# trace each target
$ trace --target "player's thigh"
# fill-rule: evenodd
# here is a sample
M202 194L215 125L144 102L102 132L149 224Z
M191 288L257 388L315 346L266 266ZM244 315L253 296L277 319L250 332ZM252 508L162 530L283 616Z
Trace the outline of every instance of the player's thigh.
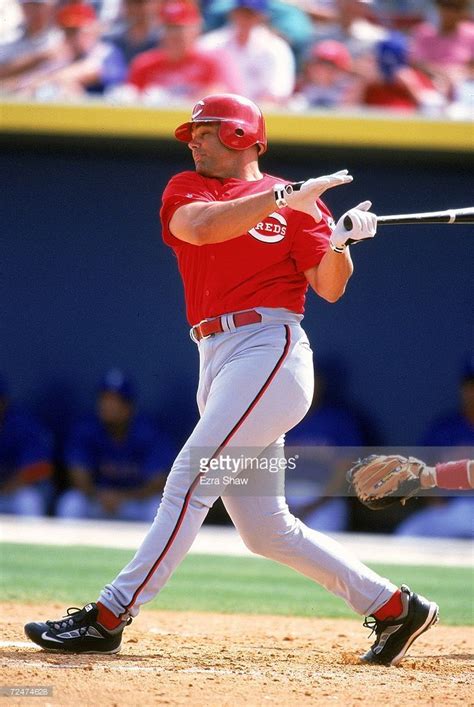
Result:
M313 392L313 374L312 353L304 332L299 326L272 326L273 332L262 331L243 340L241 346L235 344L212 381L201 417L194 430L175 460L167 479L164 494L165 498L181 496L187 492L199 473L207 470L206 461L215 457L247 455L257 457L287 431L301 420L310 406ZM207 505L222 493L222 487L219 483L214 487L210 481L210 475L206 473L206 479L194 493L195 498L201 490L205 495Z
M191 443L217 447L222 444L228 446L256 445L262 451L299 422L308 410L312 400L314 381L312 354L306 335L301 327L293 325L279 325L262 329L243 339L240 347L237 342L212 381L201 419L191 437Z

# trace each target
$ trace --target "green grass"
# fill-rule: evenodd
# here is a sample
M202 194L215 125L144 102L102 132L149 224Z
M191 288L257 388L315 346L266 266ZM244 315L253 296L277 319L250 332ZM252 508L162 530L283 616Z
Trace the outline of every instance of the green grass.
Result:
M354 617L353 612L342 602L317 585L288 568L260 558L231 558L222 556L188 555L159 596L144 608L234 613L275 614L301 616L336 617ZM75 546L71 547L13 544L3 544L0 559L0 590L4 600L13 600L28 603L54 601L64 602L67 606L83 604L96 598L101 587L112 580L118 572L133 556L131 551ZM474 624L472 596L473 584L473 571L467 568L385 565L372 564L372 569L389 578L396 584L406 583L417 591L434 599L440 604L442 621L452 625Z

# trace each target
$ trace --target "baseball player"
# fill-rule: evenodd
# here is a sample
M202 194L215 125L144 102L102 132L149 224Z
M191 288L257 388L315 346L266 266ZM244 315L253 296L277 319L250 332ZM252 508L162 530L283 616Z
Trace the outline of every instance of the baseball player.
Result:
M368 663L397 665L415 639L437 621L438 606L402 585L401 589L365 566L336 541L307 527L289 512L277 475L256 471L265 481L260 493L223 493L240 476L225 474L226 463L243 450L261 463L283 459L284 434L305 416L313 396L313 354L301 324L308 285L327 301L334 302L343 294L353 269L347 242L374 237L377 222L367 200L345 213L335 224L321 196L326 190L353 181L347 170L295 184L261 172L258 159L267 148L264 119L258 107L249 100L229 93L204 97L194 107L190 121L178 127L174 135L191 149L196 169L175 175L164 190L161 214L163 239L174 250L183 281L191 336L199 348L200 378L197 396L201 418L172 466L155 520L133 559L101 593L99 600L54 621L28 623L25 634L43 648L69 652L113 653L120 650L123 628L161 590L190 547L213 502L220 496L246 545L256 553L293 567L347 602L375 632L376 640L361 659ZM348 233L342 219L349 213L354 227Z

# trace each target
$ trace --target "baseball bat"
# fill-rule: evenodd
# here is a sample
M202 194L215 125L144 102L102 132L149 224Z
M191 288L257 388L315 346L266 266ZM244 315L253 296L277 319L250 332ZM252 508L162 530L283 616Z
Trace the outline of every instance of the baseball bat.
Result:
M379 216L377 216L377 225L392 225L415 224L423 223L428 224L444 223L448 224L459 223L469 224L474 222L474 207L469 207L458 209L452 209L441 211ZM344 217L344 227L349 231L352 227L352 222L350 216Z

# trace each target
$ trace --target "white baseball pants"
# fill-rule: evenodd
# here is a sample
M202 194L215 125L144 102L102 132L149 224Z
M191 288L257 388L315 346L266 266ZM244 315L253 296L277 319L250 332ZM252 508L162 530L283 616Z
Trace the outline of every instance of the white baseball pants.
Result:
M230 322L228 331L199 342L200 379L197 397L201 418L172 466L154 522L132 560L101 593L100 601L119 617L136 616L141 605L156 596L189 550L211 506L220 495L233 522L249 550L288 565L343 599L359 614L366 615L373 613L389 600L397 587L365 566L336 541L307 527L290 513L281 488L281 474L267 473L255 492L237 488L227 491L222 484L225 472L220 469L204 474L199 472L201 457L219 459L226 455L240 455L244 449L252 457L282 458L284 434L301 420L309 408L313 393L313 371L312 352L306 335L300 325L301 316L279 309L258 308L264 321L235 329Z

